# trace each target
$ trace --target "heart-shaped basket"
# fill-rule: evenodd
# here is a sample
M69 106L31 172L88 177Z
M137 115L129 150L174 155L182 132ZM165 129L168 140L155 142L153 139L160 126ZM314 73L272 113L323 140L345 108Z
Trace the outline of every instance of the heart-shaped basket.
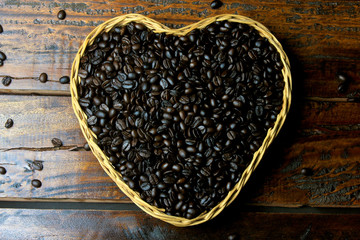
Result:
M128 14L111 19L96 27L87 37L81 46L76 56L72 66L70 87L72 99L72 105L80 124L81 129L92 151L105 171L125 194L139 207L144 211L154 217L174 225L183 227L187 226L196 225L208 221L216 216L235 199L261 160L266 150L270 145L280 130L284 122L290 107L291 99L291 90L292 86L289 61L281 45L265 26L249 18L243 16L227 14L211 17L179 29L171 29L154 20L138 14ZM87 47L93 43L96 37L104 32L108 32L116 26L123 26L131 22L143 23L148 29L152 30L156 33L162 33L171 34L179 36L185 35L195 29L201 29L216 21L223 21L225 20L232 22L243 23L252 26L259 32L262 37L266 37L271 44L275 46L281 57L281 60L284 66L282 72L285 84L283 92L283 103L282 108L273 127L267 130L267 134L260 148L254 154L252 160L243 173L241 178L230 192L229 190L227 197L220 202L210 211L202 213L194 219L187 219L182 217L172 216L165 214L163 209L160 209L147 203L141 199L139 194L128 187L126 183L123 181L120 173L114 169L108 158L96 143L96 136L89 128L87 124L87 117L79 105L78 86L81 80L78 74L80 60L84 53Z

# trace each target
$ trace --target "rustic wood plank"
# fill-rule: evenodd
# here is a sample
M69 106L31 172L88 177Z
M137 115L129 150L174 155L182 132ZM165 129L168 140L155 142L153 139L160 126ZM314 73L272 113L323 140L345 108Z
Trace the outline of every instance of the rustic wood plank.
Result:
M64 145L69 146L84 143L85 141L79 128L77 119L72 110L71 103L71 99L67 97L26 96L0 95L0 120L1 124L0 133L0 149L16 148L20 147L31 148L49 148L53 147L51 139L55 137L61 139ZM12 118L14 122L14 126L7 130L3 125L7 118Z
M340 207L358 207L360 203L360 192L359 188L360 168L359 158L360 152L360 139L355 137L338 136L335 135L326 137L314 136L296 140L288 137L279 137L272 146L247 185L245 187L242 193L243 199L237 200L244 203L250 203L258 205L281 206L285 206ZM310 176L303 175L301 171L304 167L310 169Z
M186 228L175 227L156 219L139 211L102 211L80 210L49 210L27 209L5 209L0 214L0 236L7 239L118 239L131 240L185 239L190 240L205 239L228 239L229 235L236 235L238 239L325 239L329 240L336 239L358 239L358 226L360 222L360 216L356 214L347 215L343 214L298 214L249 212L229 211L209 222L198 226Z
M5 200L21 200L25 199L40 200L53 200L78 201L76 200L85 201L131 202L119 189L115 184L102 169L95 158L92 153L79 148L79 151L60 150L54 151L42 151L16 150L5 152L0 152L0 165L6 168L7 172L5 175L0 175L0 199ZM32 169L31 164L35 161L41 161L44 169L40 171ZM34 188L31 184L32 179L39 179L42 183L42 188Z
M128 13L139 13L153 18L172 27L180 27L207 17L225 13L233 13L248 16L265 24L276 36L282 43L291 60L296 91L306 96L337 97L341 96L336 91L338 83L333 79L337 71L343 71L354 79L349 91L360 88L360 81L359 57L360 26L359 3L355 1L288 1L284 0L276 1L248 0L245 4L234 0L225 1L224 6L217 10L209 8L209 1L174 1L156 2L149 0L130 0L126 2L116 1L111 4L93 1L80 3L73 0L65 2L45 2L26 0L0 2L0 15L5 17L0 21L5 31L1 35L1 50L8 54L8 59L0 70L0 76L9 75L14 77L27 78L21 81L16 81L9 87L0 86L0 92L50 94L68 94L67 87L55 82L42 84L33 80L43 72L47 72L50 79L55 81L64 75L69 75L71 64L79 46L88 33L96 26L113 17ZM65 9L68 17L62 21L55 18L59 9ZM54 93L57 89L61 93Z

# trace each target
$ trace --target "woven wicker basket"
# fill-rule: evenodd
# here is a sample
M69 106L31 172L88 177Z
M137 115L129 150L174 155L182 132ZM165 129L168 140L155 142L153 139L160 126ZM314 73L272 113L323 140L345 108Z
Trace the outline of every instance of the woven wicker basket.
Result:
M292 86L289 61L281 45L265 26L249 18L243 16L227 14L211 17L179 29L170 29L154 20L138 14L128 14L111 19L96 27L87 37L80 48L76 56L72 66L70 87L72 99L72 105L80 124L81 129L92 151L105 171L125 194L139 207L144 211L154 217L174 225L183 227L187 226L196 225L208 221L216 216L235 199L259 163L266 150L269 146L280 130L284 122L290 107ZM194 29L201 29L216 21L225 21L235 22L248 24L258 30L261 36L266 37L277 49L281 56L284 67L282 71L284 78L285 86L283 92L283 106L281 111L278 115L274 127L269 129L261 147L254 153L252 161L243 173L241 179L228 194L227 197L217 204L211 211L205 212L193 219L188 219L180 217L166 215L163 210L150 205L142 200L138 193L129 188L122 180L121 174L115 170L104 153L96 143L96 135L91 131L87 125L87 116L82 110L78 102L78 91L77 87L80 82L80 78L78 74L80 59L83 55L87 46L91 45L97 36L103 32L107 32L117 26L122 26L132 22L136 22L144 24L147 28L157 32L164 32L168 34L179 35L177 36L185 35Z

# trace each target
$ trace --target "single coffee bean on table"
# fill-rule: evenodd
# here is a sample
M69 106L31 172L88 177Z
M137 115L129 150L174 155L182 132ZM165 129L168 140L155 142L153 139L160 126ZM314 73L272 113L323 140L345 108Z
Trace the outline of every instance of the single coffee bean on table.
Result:
M60 10L57 15L58 19L63 20L66 18L66 12L64 10Z
M5 175L7 171L6 168L5 168L1 166L0 169L0 173L1 175Z
M212 9L216 9L220 8L223 4L222 1L218 0L215 0L211 2L210 6Z
M41 181L37 179L33 179L31 182L32 186L36 188L40 188L42 186L42 182Z
M35 160L33 161L29 161L28 164L31 170L33 170L42 171L43 169L43 161Z
M53 138L51 141L54 147L61 147L63 144L61 140L57 138Z
M48 75L45 73L41 73L39 77L39 81L43 83L47 82L48 78Z
M142 24L132 22L123 27L116 27L110 31L100 34L86 50L80 61L79 76L81 81L78 87L79 103L87 118L88 127L97 135L97 144L108 157L111 164L121 175L124 182L149 204L165 210L166 214L183 217L191 219L206 211L210 210L223 200L240 179L243 172L252 160L254 153L260 148L269 128L273 127L283 104L283 92L285 84L282 73L283 64L280 55L275 47L255 29L249 25L225 21L219 21L180 37L151 31Z
M62 76L59 80L60 83L62 84L66 84L70 82L70 78L67 76Z
M230 240L239 240L240 239L238 234L235 233L233 234L228 235L227 239Z
M305 176L309 176L313 175L313 173L312 169L308 168L302 168L301 170L301 174Z
M4 54L1 50L0 52L0 60L5 61L6 59L6 57L5 52Z
M345 74L341 72L338 72L336 75L336 79L340 82L348 82L349 80L348 76Z
M11 83L12 82L12 78L9 76L5 76L4 78L3 76L2 83L4 86L9 86Z
M14 123L12 119L11 118L7 119L7 121L5 123L5 128L11 128L12 127Z
M84 144L84 148L86 151L90 151L91 150L89 144L87 143Z
M1 24L0 25L0 33L3 33L3 28Z

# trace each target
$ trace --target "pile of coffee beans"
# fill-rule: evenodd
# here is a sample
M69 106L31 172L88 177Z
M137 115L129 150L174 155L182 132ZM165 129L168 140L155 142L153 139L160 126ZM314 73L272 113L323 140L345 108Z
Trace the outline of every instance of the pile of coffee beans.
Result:
M79 75L81 82L78 86L79 103L86 115L89 128L96 134L98 143L116 170L120 172L125 183L132 189L138 192L143 200L150 204L165 210L166 214L188 218L193 218L217 205L235 185L261 145L269 128L273 126L282 107L284 83L282 72L283 65L279 54L274 46L255 29L247 25L225 21L212 23L203 29L194 30L185 36L175 36L162 33L155 33L139 23L130 23L124 27L116 27L110 32L105 32L97 37L92 45L88 46L80 62Z

